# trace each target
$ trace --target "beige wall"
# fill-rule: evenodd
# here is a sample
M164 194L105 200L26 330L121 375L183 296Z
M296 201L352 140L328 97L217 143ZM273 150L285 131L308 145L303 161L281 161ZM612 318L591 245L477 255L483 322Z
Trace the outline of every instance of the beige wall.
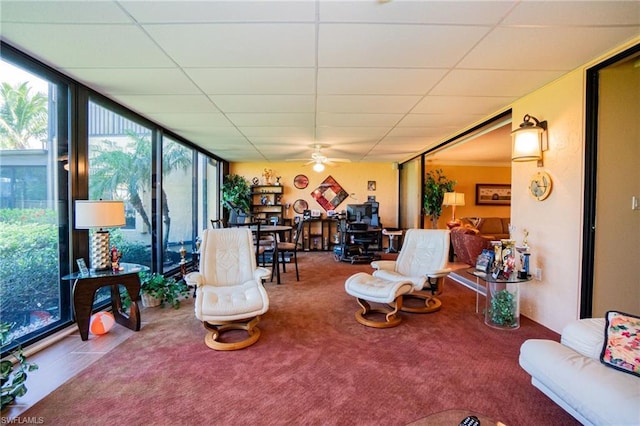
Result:
M331 176L351 195L337 207L338 211L346 209L347 204L357 204L366 202L369 195L376 195L376 201L380 203L380 220L384 226L397 226L398 186L398 171L393 169L392 163L341 163L334 166L327 166L324 172L318 173L312 170L311 165L305 166L296 162L268 163L259 163L231 163L230 168L230 173L242 175L250 181L255 177L261 178L265 168L272 169L275 176L281 176L280 182L284 185L283 203L293 203L298 199L303 199L307 201L310 209L318 209L325 215L325 211L315 200L311 195L312 191L320 185L325 178ZM293 178L300 173L308 177L310 183L306 189L296 189L293 185ZM368 191L368 181L376 181L376 191ZM292 208L289 217L295 215Z
M544 153L544 170L550 174L553 180L553 188L550 197L540 202L531 198L526 190L529 179L538 169L535 162L513 163L512 174L512 223L516 228L516 237L525 227L529 232L529 242L532 251L531 262L532 268L542 268L542 280L521 285L521 313L555 331L559 332L569 321L579 318L579 308L581 284L582 233L583 213L584 149L586 69L607 58L603 57L572 72L552 83L518 100L512 105L513 117L512 127L516 128L526 113L548 121L549 150ZM639 42L638 38L632 43L626 44L607 56L612 55Z

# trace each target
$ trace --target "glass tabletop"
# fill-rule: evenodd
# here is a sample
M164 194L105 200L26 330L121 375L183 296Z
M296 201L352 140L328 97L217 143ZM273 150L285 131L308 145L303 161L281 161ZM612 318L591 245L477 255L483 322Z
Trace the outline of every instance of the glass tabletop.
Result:
M150 268L144 265L139 264L127 263L120 263L120 269L114 272L110 269L97 271L95 270L89 270L89 274L82 274L81 272L77 272L63 276L62 279L65 280L70 280L94 278L113 276L119 276L141 272L150 270Z
M501 278L493 278L492 274L481 271L475 268L468 268L466 272L487 282L502 283L522 283L526 282L531 281L532 277L531 275L527 275L526 278L520 277L518 273L514 273L510 275L509 279Z

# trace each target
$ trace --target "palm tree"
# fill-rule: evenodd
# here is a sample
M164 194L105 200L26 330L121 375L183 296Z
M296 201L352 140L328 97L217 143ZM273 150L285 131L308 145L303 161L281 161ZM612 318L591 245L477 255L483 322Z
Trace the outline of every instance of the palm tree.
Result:
M151 143L148 135L137 134L131 131L127 131L130 140L124 148L112 140L104 140L98 145L92 148L90 190L92 199L105 198L115 198L117 189L128 194L128 200L139 215L148 229L151 229L151 221L145 209L141 194L151 189ZM193 160L189 150L176 143L168 143L163 146L163 171L166 176L176 170L187 170ZM171 223L166 194L163 187L161 191L163 223L164 223L163 250L167 249Z
M13 86L4 81L0 87L0 148L17 150L30 148L33 140L44 140L47 136L48 113L47 108L47 96L39 92L31 95L31 89L28 82L19 83Z

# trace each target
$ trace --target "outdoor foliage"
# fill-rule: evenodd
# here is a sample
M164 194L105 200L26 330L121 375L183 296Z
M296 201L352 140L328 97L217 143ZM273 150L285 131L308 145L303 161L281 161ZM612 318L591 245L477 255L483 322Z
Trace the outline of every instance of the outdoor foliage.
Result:
M48 118L47 105L47 96L41 93L32 94L27 82L20 83L13 86L4 81L0 87L0 148L16 150L33 148L32 141L44 141L47 136L47 122Z
M29 322L30 311L46 311L53 316L59 315L58 256L58 229L55 223L55 212L38 209L33 210L1 209L0 214L0 274L3 280L2 298L0 300L0 308L4 320L15 321L20 326Z

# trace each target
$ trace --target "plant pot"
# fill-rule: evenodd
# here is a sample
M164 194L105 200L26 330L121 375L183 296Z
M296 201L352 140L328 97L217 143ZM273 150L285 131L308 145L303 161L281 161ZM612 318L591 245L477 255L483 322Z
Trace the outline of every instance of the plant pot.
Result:
M159 307L163 299L154 297L146 293L142 293L141 297L143 306L148 308L151 307Z

